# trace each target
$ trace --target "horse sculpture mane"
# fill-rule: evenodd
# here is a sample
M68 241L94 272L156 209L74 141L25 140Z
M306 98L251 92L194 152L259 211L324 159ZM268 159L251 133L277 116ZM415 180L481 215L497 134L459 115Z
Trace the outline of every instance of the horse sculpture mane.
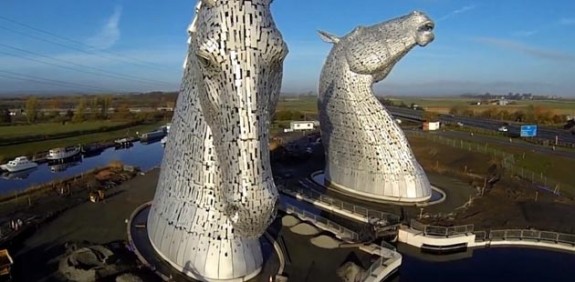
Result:
M199 280L249 279L261 271L262 259L259 238L274 218L277 206L278 194L272 178L268 146L268 123L275 109L281 86L283 61L287 53L287 47L273 21L269 8L271 0L234 1L214 0L202 0L196 7L196 15L189 29L189 50L186 60L181 92L178 99L166 148L156 193L150 212L147 226L150 239L156 251L174 267Z
M409 202L419 202L428 200L431 196L431 186L422 168L416 160L402 131L384 107L376 98L372 90L373 84L384 79L390 72L395 64L416 45L425 46L434 39L432 31L434 24L426 15L420 12L414 12L408 15L368 27L358 27L342 38L320 31L321 38L334 45L322 70L319 89L319 108L321 133L326 155L325 181L330 185L350 195L376 201Z

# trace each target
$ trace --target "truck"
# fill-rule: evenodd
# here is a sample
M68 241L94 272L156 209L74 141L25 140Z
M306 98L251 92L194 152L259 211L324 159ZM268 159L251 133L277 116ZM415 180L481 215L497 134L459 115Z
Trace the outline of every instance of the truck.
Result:
M439 129L440 127L440 121L430 122L427 121L423 123L423 128L421 128L425 131L434 131Z

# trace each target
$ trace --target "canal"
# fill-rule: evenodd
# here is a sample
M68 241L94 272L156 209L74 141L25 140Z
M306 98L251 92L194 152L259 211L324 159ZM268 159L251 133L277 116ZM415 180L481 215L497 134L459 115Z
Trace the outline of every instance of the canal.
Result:
M403 255L402 264L398 273L390 281L396 282L415 281L427 281L456 282L463 281L467 282L478 281L520 281L524 282L547 281L575 281L575 255L572 253L530 248L508 247L499 247L470 249L462 253L447 255L434 255L421 253L419 249L407 245L399 244L398 251Z
M107 165L114 161L119 161L124 164L136 166L143 170L147 170L160 165L164 148L158 139L158 142L145 144L146 143L135 142L132 147L119 149L113 147L106 149L97 155L89 157L81 157L76 160L57 165L50 165L46 163L41 164L35 169L27 171L14 173L2 173L0 179L0 194L4 195L28 188L28 187L45 183L56 180L68 178L98 167L102 167Z

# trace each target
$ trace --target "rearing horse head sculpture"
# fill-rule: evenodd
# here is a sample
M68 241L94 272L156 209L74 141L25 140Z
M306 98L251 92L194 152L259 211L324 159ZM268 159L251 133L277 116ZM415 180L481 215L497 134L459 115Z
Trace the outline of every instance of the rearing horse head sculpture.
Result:
M199 5L196 18L190 29L190 50L196 54L189 54L188 62L193 66L196 85L199 94L198 99L206 122L212 131L214 144L218 158L221 183L220 191L223 197L226 214L231 220L235 232L244 237L256 237L262 234L274 218L278 197L269 162L268 135L268 126L278 100L282 79L283 61L289 50L273 20L270 9L271 0L232 1L222 0L203 0Z

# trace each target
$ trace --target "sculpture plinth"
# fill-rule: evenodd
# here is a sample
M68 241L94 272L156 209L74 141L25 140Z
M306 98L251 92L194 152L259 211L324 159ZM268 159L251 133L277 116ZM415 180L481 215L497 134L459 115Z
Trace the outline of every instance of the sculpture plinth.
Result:
M319 99L318 103L322 138L326 155L325 182L329 185L353 195L368 199L404 202L420 202L428 200L432 193L430 184L424 171L413 155L404 133L387 111L374 95L372 88L373 84L382 80L387 76L395 64L416 45L425 46L433 40L433 22L420 11L369 27L358 27L346 36L340 38L324 32L320 32L321 38L334 45L322 70L319 89Z
M157 189L149 215L147 227L150 240L157 253L177 269L196 279L206 281L242 281L258 274L262 264L262 255L258 239L274 219L279 195L273 181L269 160L268 137L268 125L278 99L281 86L283 61L287 53L287 47L273 21L269 7L272 0L233 1L215 0L202 0L197 7L195 17L189 29L189 50L186 60L183 81L166 146Z

